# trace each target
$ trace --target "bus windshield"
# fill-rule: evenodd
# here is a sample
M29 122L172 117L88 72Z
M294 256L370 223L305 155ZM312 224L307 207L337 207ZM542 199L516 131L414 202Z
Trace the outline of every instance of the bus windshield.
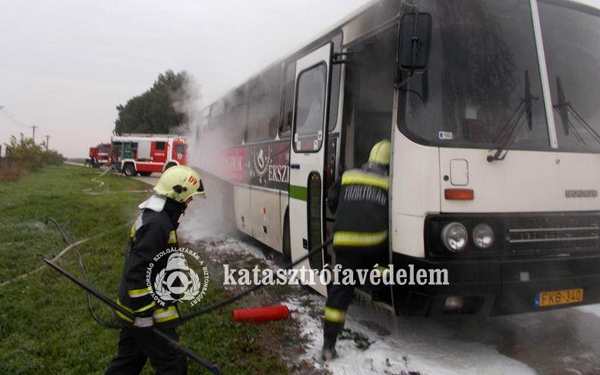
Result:
M553 0L539 1L539 10L553 106L558 140L559 150L579 152L600 152L600 87L598 83L600 76L600 11L580 4Z
M412 0L412 4L421 12L431 13L433 25L429 67L424 73L415 74L402 89L399 124L408 137L418 142L442 147L497 148L532 150L553 150L545 109L530 0L456 0L452 1ZM596 84L600 69L599 19L581 6L566 6L569 2L558 0L546 0L538 5L551 88L553 109L556 124L559 150L600 152L600 106L593 102L600 98L600 89ZM567 130L563 130L561 119L566 119Z

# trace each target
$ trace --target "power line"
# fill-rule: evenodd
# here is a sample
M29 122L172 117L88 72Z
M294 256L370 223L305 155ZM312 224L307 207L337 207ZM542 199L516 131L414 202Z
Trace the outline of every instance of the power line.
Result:
M5 106L0 106L0 114L7 118L8 119L15 124L22 127L26 128L30 127L20 121L13 115L11 113Z
M4 106L0 105L0 115L2 115L18 126L26 128L31 128L32 130L32 138L34 145L35 143L35 137L36 129L40 127L36 125L34 125L28 126L19 120ZM48 143L49 136L47 136L47 141Z

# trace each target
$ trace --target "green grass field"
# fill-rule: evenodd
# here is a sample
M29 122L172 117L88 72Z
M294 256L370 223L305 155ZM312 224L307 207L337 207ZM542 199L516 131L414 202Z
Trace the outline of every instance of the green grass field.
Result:
M48 167L22 177L16 182L0 182L0 284L0 374L102 374L116 351L118 330L106 328L96 323L89 312L86 295L81 289L43 263L43 258L52 258L68 246L57 227L48 218L54 219L61 227L70 243L88 239L62 256L57 263L80 278L84 278L79 262L80 256L89 277L88 284L114 299L119 284L129 230L138 213L137 205L148 196L147 185L131 179L70 165ZM181 342L210 362L218 364L225 374L287 374L286 364L264 344L266 338L284 334L284 323L278 322L267 325L245 325L231 322L231 307L201 316L180 328ZM212 282L201 304L206 305L226 297L219 282ZM103 321L114 323L112 311L94 298L92 305ZM190 361L190 374L209 373ZM148 364L144 374L153 373ZM25 277L19 276L33 272Z

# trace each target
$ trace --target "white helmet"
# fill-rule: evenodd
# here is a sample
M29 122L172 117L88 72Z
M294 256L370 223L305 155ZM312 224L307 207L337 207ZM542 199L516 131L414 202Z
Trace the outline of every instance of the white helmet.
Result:
M205 198L205 191L199 174L191 168L187 166L178 165L165 170L153 190L155 194L167 197L179 202L184 202L193 196L199 195L203 198Z

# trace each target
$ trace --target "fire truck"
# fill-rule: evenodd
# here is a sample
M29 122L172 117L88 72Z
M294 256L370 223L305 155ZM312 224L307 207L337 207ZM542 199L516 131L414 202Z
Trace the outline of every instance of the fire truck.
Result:
M174 165L186 165L186 159L187 146L185 138L178 135L164 134L124 134L119 136L114 136L111 138L112 152L115 162L115 167L121 172L128 176L136 176L138 173L143 176L148 176L154 173L160 173Z
M88 157L89 157L86 161L86 165L89 165L91 167L96 168L102 165L109 164L109 160L111 153L111 143L101 143L94 147L90 147Z

